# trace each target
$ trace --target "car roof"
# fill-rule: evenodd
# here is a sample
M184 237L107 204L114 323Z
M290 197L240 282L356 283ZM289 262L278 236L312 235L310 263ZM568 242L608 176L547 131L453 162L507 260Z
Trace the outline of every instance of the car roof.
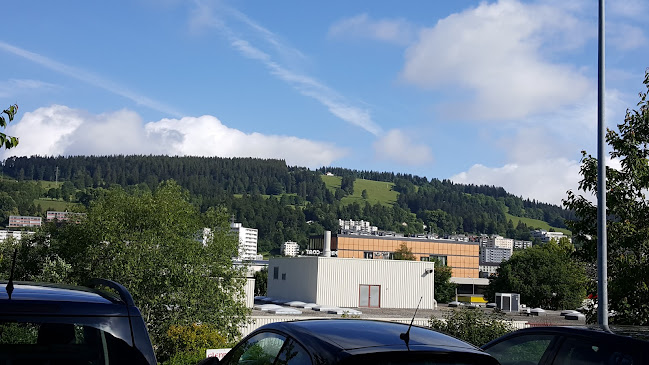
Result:
M570 337L582 336L601 341L605 341L615 343L618 345L631 346L646 346L648 342L636 338L630 337L623 333L612 333L606 332L599 327L555 326L549 326L547 327L533 327L521 329L507 334L484 345L482 348L486 349L497 343L512 337L515 337L527 334L533 335L536 334L547 334L562 335Z
M14 289L10 299L6 290L7 282L0 282L0 312L2 316L6 316L26 314L35 315L93 315L116 316L129 316L129 311L126 304L116 296L104 291L85 287L66 285L14 281Z
M397 350L401 348L407 350L405 343L399 336L408 330L408 325L394 322L351 319L314 319L310 320L271 323L259 329L274 329L285 333L301 341L318 342L347 351L372 348L387 347ZM423 327L412 326L409 333L410 337L409 343L410 349L432 350L483 352L474 346L452 337Z

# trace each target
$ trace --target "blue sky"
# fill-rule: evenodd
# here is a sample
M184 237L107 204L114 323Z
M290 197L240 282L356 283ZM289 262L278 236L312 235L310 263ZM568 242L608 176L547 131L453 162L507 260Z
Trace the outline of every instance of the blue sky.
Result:
M498 185L517 195L559 204L567 189L577 189L580 150L596 153L597 1L528 1L345 1L311 2L138 0L101 2L77 1L25 1L3 4L3 30L0 36L0 104L19 104L18 119L9 126L7 134L20 136L20 145L0 156L25 155L159 154L283 158L290 164L310 167L329 166L408 173L466 183ZM607 48L607 123L611 128L622 121L626 108L635 106L645 70L649 65L649 0L607 0Z

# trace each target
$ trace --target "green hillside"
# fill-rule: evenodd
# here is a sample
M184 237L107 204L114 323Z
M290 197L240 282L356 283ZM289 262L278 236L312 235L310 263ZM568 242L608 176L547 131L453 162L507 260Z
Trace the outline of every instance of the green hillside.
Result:
M350 204L356 202L363 204L366 202L373 204L379 203L383 205L392 205L397 201L398 192L392 190L394 183L360 179L356 179L354 182L354 191L353 195L344 197L341 201L344 204ZM334 193L337 188L340 188L342 178L339 176L330 176L322 175L322 179L329 190ZM362 199L362 191L367 190L368 199Z
M34 199L34 205L40 205L43 211L64 211L69 210L76 204L72 203L66 202L62 200L58 200L46 199L40 198L42 199Z
M512 220L514 226L516 226L520 220L529 227L536 229L542 229L548 231L551 229L558 232L562 232L567 235L572 235L571 231L567 229L561 228L552 227L546 222L540 220L528 218L523 218L514 216L505 212L507 220Z

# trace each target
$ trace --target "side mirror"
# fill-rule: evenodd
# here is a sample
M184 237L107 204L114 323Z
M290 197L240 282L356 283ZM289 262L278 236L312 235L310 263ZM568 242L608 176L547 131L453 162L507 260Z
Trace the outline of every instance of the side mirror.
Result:
M212 365L219 364L220 362L220 360L216 357L208 357L195 364L198 365Z

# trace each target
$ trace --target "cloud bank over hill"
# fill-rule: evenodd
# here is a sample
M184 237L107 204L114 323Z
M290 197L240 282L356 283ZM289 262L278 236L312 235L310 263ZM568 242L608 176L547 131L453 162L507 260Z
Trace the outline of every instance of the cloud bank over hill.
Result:
M290 165L304 166L313 168L329 164L345 155L344 150L330 143L321 142L290 136L268 135L257 133L248 133L226 126L217 118L209 115L198 117L186 117L179 119L163 119L158 121L143 123L142 118L136 113L126 109L97 115L60 105L53 105L25 113L18 123L9 126L7 133L21 138L18 148L2 151L2 159L11 156L52 155L103 155L124 154L187 155L233 157L251 157L284 159Z

